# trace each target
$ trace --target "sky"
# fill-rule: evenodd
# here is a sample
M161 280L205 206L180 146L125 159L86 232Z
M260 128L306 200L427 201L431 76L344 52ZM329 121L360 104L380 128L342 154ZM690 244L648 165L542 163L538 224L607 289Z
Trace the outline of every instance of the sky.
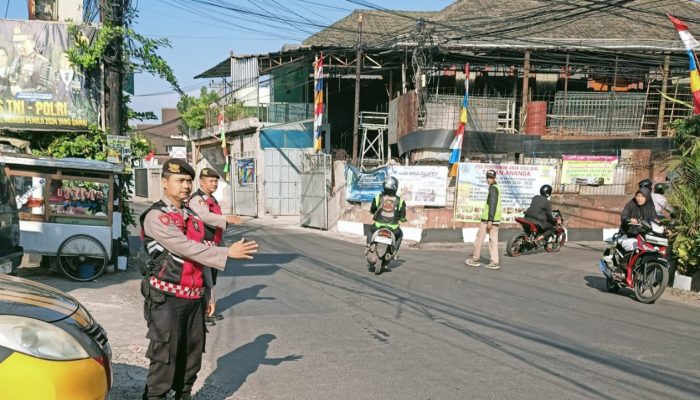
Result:
M321 29L307 26L300 27L308 32L289 27L284 29L265 23L254 22L244 16L223 13L199 6L194 6L186 0L133 0L137 7L139 14L135 30L150 37L163 37L171 40L172 48L164 49L159 53L173 69L181 87L194 94L199 93L199 87L209 84L211 80L193 78L198 74L226 59L232 51L237 54L258 54L279 51L284 43L299 44L306 38ZM351 13L353 9L367 8L346 0L237 0L228 2L253 10L257 9L266 12L285 5L291 9L288 15L295 13L301 18L307 17L324 25L329 25ZM132 107L137 111L154 111L159 117L161 107L175 107L179 98L171 89L168 82L141 72L135 76L135 95L132 99ZM390 9L410 11L439 11L455 0L375 0L371 3ZM0 0L0 13L4 16L7 8L7 19L28 19L26 0Z

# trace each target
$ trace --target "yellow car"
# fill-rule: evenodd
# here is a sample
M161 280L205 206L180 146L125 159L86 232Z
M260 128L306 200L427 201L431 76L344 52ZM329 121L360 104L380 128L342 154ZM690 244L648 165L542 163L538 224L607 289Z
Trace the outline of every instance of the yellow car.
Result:
M0 397L4 400L84 400L107 399L112 382L111 350L105 331L78 301L57 289L25 279L0 274Z

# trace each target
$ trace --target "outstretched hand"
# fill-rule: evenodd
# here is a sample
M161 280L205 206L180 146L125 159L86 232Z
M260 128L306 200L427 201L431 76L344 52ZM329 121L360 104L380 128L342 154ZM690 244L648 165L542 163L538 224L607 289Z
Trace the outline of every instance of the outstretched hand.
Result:
M228 257L236 259L253 259L253 254L257 253L258 245L255 241L246 242L245 239L241 239L240 241L236 242L229 247L228 252Z
M243 223L243 221L239 216L235 215L230 215L226 216L226 221L228 224L232 224L239 225Z

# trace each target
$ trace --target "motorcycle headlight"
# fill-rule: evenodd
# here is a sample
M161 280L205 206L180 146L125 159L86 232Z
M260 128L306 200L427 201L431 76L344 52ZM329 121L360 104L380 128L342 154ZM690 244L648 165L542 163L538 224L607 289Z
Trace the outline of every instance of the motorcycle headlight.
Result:
M44 359L66 361L90 358L88 353L76 339L60 328L46 322L19 316L6 316L0 316L0 346L8 348L21 353Z

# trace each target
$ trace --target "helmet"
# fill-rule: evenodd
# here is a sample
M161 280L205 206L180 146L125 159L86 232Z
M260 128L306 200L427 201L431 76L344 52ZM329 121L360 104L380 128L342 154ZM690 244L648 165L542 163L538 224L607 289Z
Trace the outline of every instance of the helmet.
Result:
M383 193L389 195L395 195L397 191L399 182L398 181L395 177L388 176L384 179L383 184Z
M645 187L650 190L652 190L653 182L649 179L643 179L645 180L641 180L638 184L640 189L644 187Z
M550 197L552 193L553 189L551 185L547 184L544 184L540 189L540 195L547 197Z
M664 194L666 189L666 185L662 183L656 183L658 184L654 185L654 189L653 192L659 194L663 195Z

